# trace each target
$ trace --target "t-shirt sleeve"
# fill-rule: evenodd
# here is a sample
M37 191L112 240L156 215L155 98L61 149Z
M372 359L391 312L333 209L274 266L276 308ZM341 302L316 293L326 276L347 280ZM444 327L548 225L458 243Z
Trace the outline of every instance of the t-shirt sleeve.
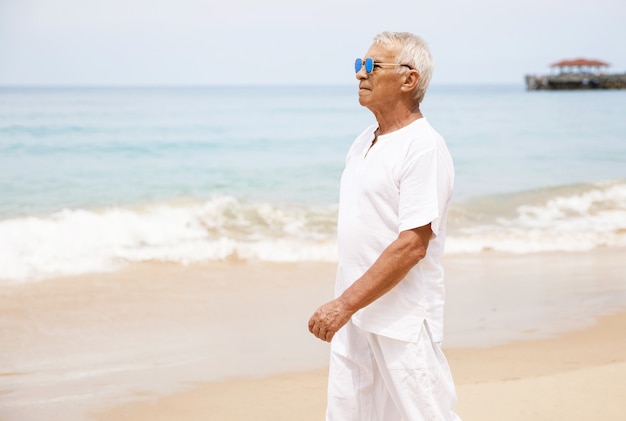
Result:
M404 161L401 173L399 187L399 232L431 224L431 229L435 235L439 235L441 217L451 193L448 180L449 176L446 166L435 146L416 154L409 153Z

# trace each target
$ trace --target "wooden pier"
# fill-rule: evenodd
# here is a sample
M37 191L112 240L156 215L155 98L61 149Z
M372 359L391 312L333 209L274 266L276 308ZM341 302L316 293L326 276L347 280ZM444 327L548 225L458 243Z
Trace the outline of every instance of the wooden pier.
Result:
M610 64L598 60L579 59L563 60L549 66L559 72L547 75L525 75L525 81L527 90L581 90L604 89L626 89L626 73L618 74L613 74L605 73Z

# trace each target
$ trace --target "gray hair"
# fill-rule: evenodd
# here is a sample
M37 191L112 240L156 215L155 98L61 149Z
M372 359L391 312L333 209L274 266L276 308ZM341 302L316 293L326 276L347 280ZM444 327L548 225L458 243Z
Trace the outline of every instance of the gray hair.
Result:
M433 60L427 45L419 36L406 32L382 32L374 37L374 43L394 49L397 53L396 59L399 63L406 64L417 70L420 76L418 84L415 90L415 99L418 104L422 102L431 79L434 65ZM406 71L405 67L398 66L398 72Z

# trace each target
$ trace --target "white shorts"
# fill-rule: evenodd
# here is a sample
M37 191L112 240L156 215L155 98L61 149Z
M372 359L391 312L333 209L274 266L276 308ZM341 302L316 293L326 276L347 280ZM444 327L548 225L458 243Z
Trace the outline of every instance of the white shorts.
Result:
M425 321L417 342L406 342L366 332L355 325L350 321L335 335L331 343L331 353L326 421L456 421L461 419L455 414L456 398L455 388L449 368L439 343L433 343L428 325Z

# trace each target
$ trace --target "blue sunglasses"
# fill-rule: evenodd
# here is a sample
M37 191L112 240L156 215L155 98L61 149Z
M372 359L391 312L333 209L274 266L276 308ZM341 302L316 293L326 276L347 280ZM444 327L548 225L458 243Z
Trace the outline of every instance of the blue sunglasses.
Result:
M358 58L355 61L355 73L359 73L364 66L367 74L373 73L374 68L378 67L393 66L403 66L413 70L413 68L406 64L393 63L389 63L375 62L373 58L368 58L364 59Z

